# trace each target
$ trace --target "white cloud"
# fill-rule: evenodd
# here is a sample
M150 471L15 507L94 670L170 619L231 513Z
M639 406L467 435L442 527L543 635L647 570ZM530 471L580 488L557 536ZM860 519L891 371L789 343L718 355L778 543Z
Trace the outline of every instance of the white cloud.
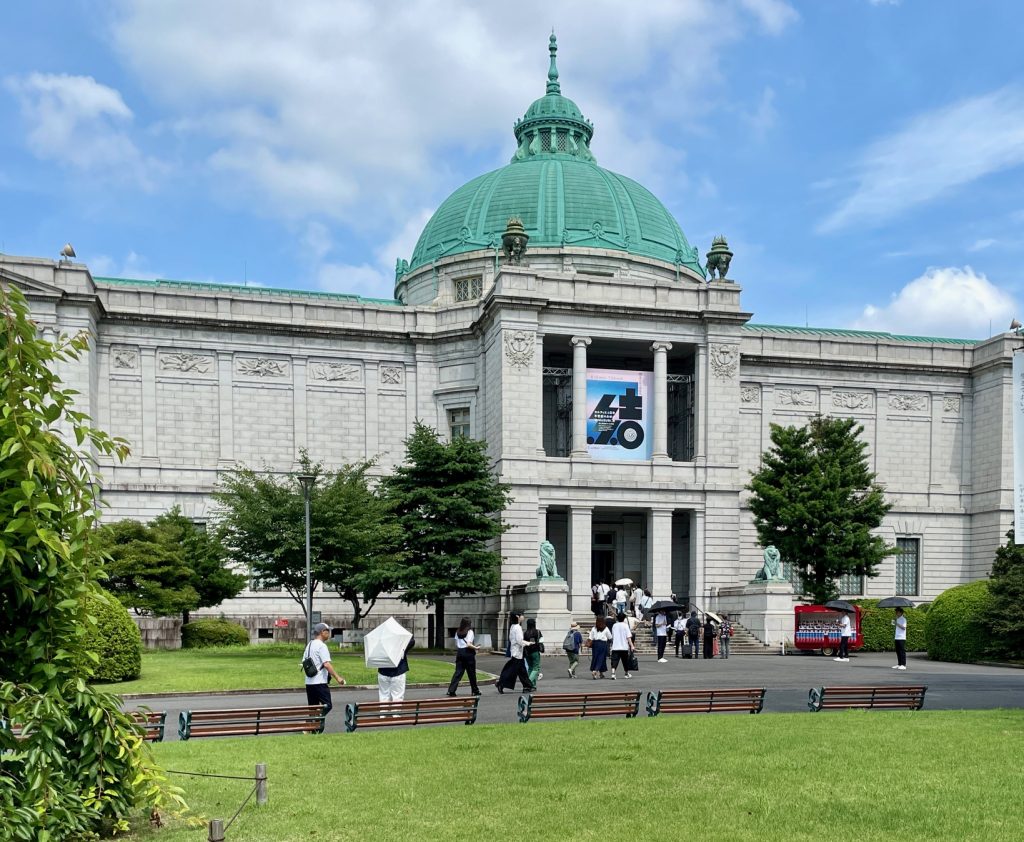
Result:
M917 115L902 129L871 144L854 164L854 189L818 227L819 232L832 232L858 224L879 224L917 205L932 201L984 176L1024 163L1024 88L1010 86L985 95L962 100L942 108Z
M783 0L741 0L741 5L756 16L765 30L771 34L778 34L799 18L798 12Z
M989 248L998 243L998 240L991 238L982 238L974 241L968 248L968 252L978 252Z
M62 166L150 188L161 167L143 156L129 135L133 114L118 91L96 81L93 77L58 74L31 73L5 78L5 85L18 99L22 115L28 126L28 145L32 154L41 159L54 161Z
M147 267L148 261L131 249L123 258L118 259L102 254L89 256L88 263L91 274L95 277L109 277L148 280L158 279L160 275Z
M975 338L988 337L991 323L998 333L1016 314L1016 301L1007 291L993 284L983 274L977 273L969 266L932 268L906 285L884 306L868 305L852 326L857 329L882 330L900 334Z

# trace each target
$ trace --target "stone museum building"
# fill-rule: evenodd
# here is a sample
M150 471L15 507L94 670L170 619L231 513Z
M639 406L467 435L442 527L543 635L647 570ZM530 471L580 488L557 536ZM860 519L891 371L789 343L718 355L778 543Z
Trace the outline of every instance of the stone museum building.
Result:
M123 465L100 459L108 518L151 519L176 504L198 522L214 517L210 495L221 472L237 464L292 473L301 448L330 466L377 457L380 473L399 463L415 418L446 434L482 438L513 501L505 513L500 593L454 602L447 612L472 611L483 631L494 631L536 575L539 542L550 539L568 590L563 611L587 616L592 582L630 576L663 598L672 593L705 609L725 608L762 565L744 487L769 442L769 424L801 425L817 414L850 416L863 426L869 458L894 507L879 532L897 550L874 579L845 578L841 591L851 596L903 594L924 602L948 587L987 575L995 550L1012 524L1011 357L1016 338L1007 334L981 341L756 324L744 309L724 237L697 249L659 199L641 184L601 167L591 144L596 128L561 91L552 39L546 90L515 124L511 162L456 189L427 223L412 254L398 261L393 299L256 287L96 277L81 263L0 255L0 280L24 289L44 337L87 329L96 339L90 354L60 370L98 426L131 442L132 454ZM256 582L215 613L299 618L299 605ZM317 608L337 621L349 614L332 594L317 594ZM410 612L385 599L374 613Z

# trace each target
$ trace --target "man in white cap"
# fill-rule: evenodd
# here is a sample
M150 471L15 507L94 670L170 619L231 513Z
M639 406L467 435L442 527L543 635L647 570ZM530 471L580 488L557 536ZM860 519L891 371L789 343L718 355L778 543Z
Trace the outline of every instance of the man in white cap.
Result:
M305 677L305 686L308 705L325 705L325 716L333 708L329 680L331 676L343 687L347 682L334 670L326 641L331 637L331 628L328 624L320 622L313 627L313 637L307 646L302 659L311 658L317 671L314 675Z

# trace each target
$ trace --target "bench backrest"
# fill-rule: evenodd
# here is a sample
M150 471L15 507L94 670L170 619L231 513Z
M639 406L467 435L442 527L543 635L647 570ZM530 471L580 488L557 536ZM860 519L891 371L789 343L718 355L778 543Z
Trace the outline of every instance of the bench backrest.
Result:
M347 732L352 732L358 727L385 727L389 726L452 723L474 724L477 719L479 696L466 697L406 700L399 702L356 702L346 704L345 727Z
M762 711L765 688L723 688L719 689L659 690L649 692L646 707L648 716L656 716L661 713L747 712L754 714Z
M210 736L239 736L275 733L322 733L326 715L325 706L321 705L217 710L185 710L180 713L178 734L181 740Z
M526 722L533 718L581 718L593 716L610 716L619 715L629 717L636 717L639 707L640 691L625 691L621 692L543 694L525 693L520 696L518 704L518 716L520 722Z
M809 692L808 709L813 712L828 708L903 708L917 710L922 708L927 686L920 685L910 686L842 686L811 688Z
M158 742L164 739L165 731L166 711L133 710L128 713L137 724L144 727L143 738L147 741Z

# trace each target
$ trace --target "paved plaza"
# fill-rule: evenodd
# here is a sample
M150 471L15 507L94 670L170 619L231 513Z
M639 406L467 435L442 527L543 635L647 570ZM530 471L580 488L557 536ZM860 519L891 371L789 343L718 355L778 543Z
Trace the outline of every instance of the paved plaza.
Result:
M588 672L589 658L581 658L580 678L569 679L564 656L544 656L540 692L614 691L624 687L641 690L765 686L765 712L807 712L808 688L836 684L925 684L928 688L924 709L983 709L1024 706L1024 670L1010 667L969 665L930 661L921 654L909 653L907 672L890 669L896 660L893 653L854 654L846 664L819 655L763 656L735 656L727 660L697 661L671 659L665 664L657 664L650 656L641 659L641 668L632 680L619 679L592 680ZM306 698L297 678L295 691L234 695L197 695L128 701L126 707L146 706L168 712L167 740L176 740L178 712L184 709L216 708L220 709L303 704ZM516 708L519 690L498 695L492 683L482 686L478 723L516 723ZM326 732L343 732L344 706L347 702L377 700L376 688L333 688L334 708L328 719ZM478 670L497 674L505 660L500 656L479 656ZM442 696L443 687L410 688L408 699ZM465 678L458 691L461 695L469 692Z

